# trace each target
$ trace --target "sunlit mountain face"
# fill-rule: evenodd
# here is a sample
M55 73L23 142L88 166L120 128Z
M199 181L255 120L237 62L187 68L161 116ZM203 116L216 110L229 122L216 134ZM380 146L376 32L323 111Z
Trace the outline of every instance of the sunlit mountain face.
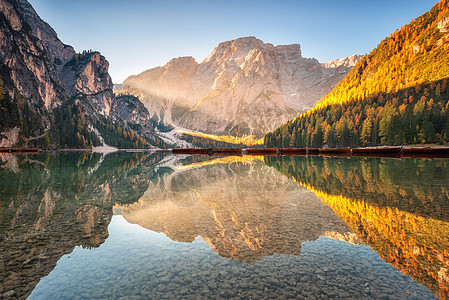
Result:
M198 63L191 57L181 57L170 60L166 65L147 70L139 74L128 77L123 83L121 92L130 93L140 98L153 118L163 123L187 129L197 134L204 133L211 134L214 139L219 135L223 139L228 136L227 141L242 138L254 141L263 137L265 133L290 120L313 106L341 80L362 56L358 55L322 64L314 58L303 58L299 44L273 46L269 43L265 43L255 37L244 37L220 43L202 62Z

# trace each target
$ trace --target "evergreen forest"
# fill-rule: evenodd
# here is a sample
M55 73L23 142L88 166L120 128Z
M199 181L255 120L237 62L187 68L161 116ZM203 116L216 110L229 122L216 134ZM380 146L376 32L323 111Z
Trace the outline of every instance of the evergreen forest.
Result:
M429 11L396 31L379 43L377 47L362 58L341 82L327 95L322 98L315 107L266 135L264 141L264 147L336 147L440 143L444 144L449 142L448 88L449 66L449 1L442 0Z

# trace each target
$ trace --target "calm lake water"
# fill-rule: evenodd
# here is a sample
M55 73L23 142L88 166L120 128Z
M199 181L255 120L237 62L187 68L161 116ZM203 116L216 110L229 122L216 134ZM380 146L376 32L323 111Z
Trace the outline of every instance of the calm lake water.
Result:
M274 157L252 156L234 157L178 156L159 154L122 152L105 155L90 153L49 153L22 155L0 154L0 298L37 299L296 299L423 299L449 299L449 160L317 157Z

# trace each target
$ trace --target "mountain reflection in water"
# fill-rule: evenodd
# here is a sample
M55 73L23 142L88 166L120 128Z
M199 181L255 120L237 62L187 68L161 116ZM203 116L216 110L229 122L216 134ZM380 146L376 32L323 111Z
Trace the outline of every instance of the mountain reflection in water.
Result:
M81 248L103 248L104 256L112 258L126 250L127 241L118 248L103 246L110 240L108 230L114 212L130 222L152 231L163 233L173 241L190 243L191 260L201 262L208 256L213 263L205 266L204 277L217 276L220 293L232 296L228 285L239 280L237 276L246 270L251 289L236 289L240 295L295 295L305 297L319 292L328 297L382 296L392 291L403 296L411 291L412 298L429 298L430 291L406 279L392 274L388 287L380 285L380 274L390 273L365 246L352 247L365 242L392 266L429 288L442 299L448 299L449 239L449 162L445 160L297 157L241 157L177 156L143 153L114 153L106 155L82 153L44 153L32 155L0 154L0 297L24 299L33 293L30 298L51 297L49 286L61 288L61 297L70 297L79 291L72 286L72 290L53 280L51 274L59 278L69 274L77 265L64 264L68 269L55 267L58 261L68 262L66 254L81 255ZM163 278L173 276L166 286L155 278L148 286L149 293L159 289L159 295L175 295L172 285L182 282L177 276L183 257L176 252L186 248L160 235L158 239L168 248L152 246L155 256L139 257L145 253L132 249L136 256L127 262L125 256L123 268L132 261L148 261L141 271L148 275L152 267L157 275L164 267L162 254L169 248L178 261ZM104 261L95 257L92 251L91 270L102 270ZM207 255L196 237L201 237L219 257ZM131 245L147 247L130 233L125 235ZM328 257L335 254L329 261L309 250L321 247ZM304 256L304 261L271 255L278 253ZM195 293L192 276L181 288ZM345 266L331 265L346 253ZM349 265L355 254L361 266ZM85 274L91 269L80 269L72 274ZM333 240L346 241L338 245L331 244ZM278 270L272 274L266 272L267 268ZM315 261L318 265L311 265L307 268L309 261ZM211 280L205 290L215 285ZM279 260L283 262L278 267L274 263ZM304 241L317 241L311 245ZM265 284L263 291L258 284ZM109 283L97 282L101 286Z
M397 269L428 287L442 299L449 299L449 160L439 160L407 159L401 160L366 158L353 158L349 160L344 158L306 157L282 157L278 158L266 157L266 163L295 180L301 185L312 191L338 215L357 235L361 240L372 248L385 260Z
M341 219L313 193L264 164L263 160L245 161L246 157L242 159L231 158L233 162L228 159L221 159L205 162L203 166L196 164L194 168L182 167L180 171L160 177L159 181L150 183L149 189L137 203L117 207L127 221L157 232L162 232L173 240L183 242L191 242L199 235L221 256L244 262L253 262L275 253L300 255L301 242L315 240L320 236L332 236L357 242L358 240Z

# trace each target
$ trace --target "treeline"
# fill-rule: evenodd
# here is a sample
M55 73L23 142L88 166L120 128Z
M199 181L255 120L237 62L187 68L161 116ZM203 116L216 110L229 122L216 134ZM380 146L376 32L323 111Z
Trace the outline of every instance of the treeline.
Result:
M190 143L196 147L203 148L244 148L247 146L240 144L235 144L219 141L201 137L191 135L187 134L183 134L182 139Z
M17 91L14 99L11 98L9 94L5 91L0 80L0 133L11 129L15 127L19 127L19 136L17 146L48 146L50 140L49 136L46 132L44 117L49 118L49 114L44 108L44 104L42 101L41 105L33 106ZM43 134L43 138L35 139L28 143L28 137L39 136ZM5 137L0 135L0 140Z
M449 28L447 24L449 16L449 0L442 0L429 11L393 33L379 43L379 45L363 58L336 87L333 91L321 99L316 107L320 108L327 105L340 104L357 99L363 99L370 95L381 93L390 93L416 86L420 84L434 82L449 77L449 39L447 33Z
M0 131L4 131L5 129L12 128L21 122L20 111L17 102L13 101L5 91L0 80Z
M123 123L118 121L114 122L103 117L101 117L98 119L93 118L92 121L93 126L99 131L104 140L108 145L120 148L147 148L148 144L146 140L142 138L133 130L129 128Z
M99 145L100 141L93 131L89 129L80 103L65 99L61 105L53 110L54 121L44 107L44 102L40 106L33 106L17 92L16 99L12 99L4 90L0 82L0 131L4 131L15 127L19 127L19 140L17 146L38 147L86 148L93 146ZM47 128L43 116L47 116L48 120L52 120L51 126ZM31 137L40 137L31 139Z
M448 78L436 82L420 85L393 93L381 93L376 96L370 96L362 100L356 100L339 105L331 105L317 109L309 114L305 114L266 135L264 142L264 147L321 147L325 146L334 147L357 146L391 145L430 143L438 143L443 144L449 142L449 91Z
M74 101L65 99L62 105L54 110L55 122L50 133L49 141L59 141L59 145L63 148L86 148L100 145L100 141L96 134L89 128L85 115L83 112L82 106L79 101Z

